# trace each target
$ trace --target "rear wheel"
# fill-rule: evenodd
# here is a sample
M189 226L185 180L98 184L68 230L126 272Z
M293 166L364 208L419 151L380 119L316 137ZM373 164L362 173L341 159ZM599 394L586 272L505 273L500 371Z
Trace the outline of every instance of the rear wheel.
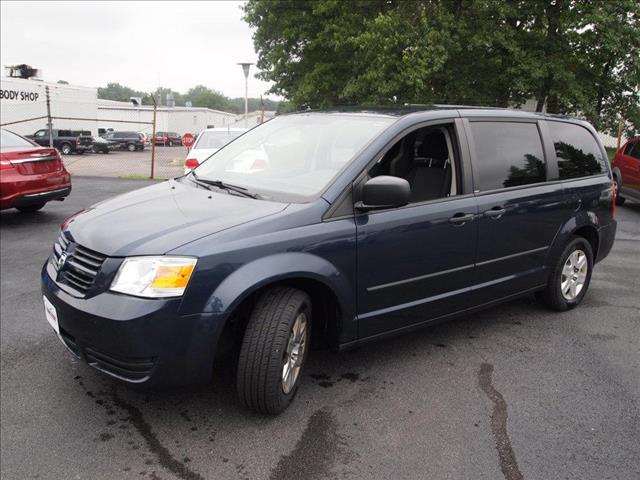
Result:
M132 152L136 151L136 145L132 143L131 143L127 145L127 147L128 151Z
M72 153L72 149L71 145L67 143L63 143L60 147L60 150L63 155L69 155Z
M265 292L258 300L252 312L244 334L238 361L237 378L237 387L240 400L249 409L262 413L275 414L282 412L290 403L296 394L310 343L311 321L311 303L307 294L297 289L286 287L275 287Z
M17 210L24 213L30 213L35 212L41 209L45 206L46 202L42 203L34 204L26 206L16 207Z
M584 298L590 282L593 266L593 251L589 242L583 237L574 236L558 258L549 279L547 287L537 295L538 299L552 310L564 311L576 307Z
M173 146L173 142L171 141L169 141L168 144L169 147L172 147Z

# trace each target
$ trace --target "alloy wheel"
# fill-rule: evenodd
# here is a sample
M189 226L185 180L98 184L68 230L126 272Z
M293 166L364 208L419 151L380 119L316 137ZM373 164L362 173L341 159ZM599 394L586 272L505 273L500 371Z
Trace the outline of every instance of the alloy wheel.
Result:
M583 289L587 278L588 266L588 260L584 251L576 248L568 257L562 270L561 285L562 296L569 301L575 300Z

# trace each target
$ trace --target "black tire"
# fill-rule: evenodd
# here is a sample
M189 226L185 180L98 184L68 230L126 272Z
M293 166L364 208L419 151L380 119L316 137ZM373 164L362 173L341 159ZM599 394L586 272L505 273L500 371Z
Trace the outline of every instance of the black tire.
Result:
M136 145L132 143L131 143L127 145L127 149L129 152L133 152L136 151Z
M537 293L538 300L551 309L559 311L565 311L574 308L581 303L588 289L593 269L593 251L590 242L583 237L573 236L557 259L550 275L547 287L543 290ZM563 270L565 267L571 254L577 250L581 250L585 254L587 262L587 268L586 277L583 285L580 291L574 298L570 299L566 298L562 291Z
M173 142L171 141L169 141L168 144L169 147L172 147L173 146Z
M311 328L311 301L306 293L297 289L282 286L269 289L258 299L249 319L241 346L238 360L237 377L237 389L239 398L242 404L254 411L267 414L278 414L287 408L297 392L309 348ZM304 346L300 362L297 363L300 367L292 387L286 394L283 379L283 369L293 327L297 318L303 314L306 321L306 330L304 334Z
M70 144L68 143L62 143L60 146L60 152L64 155L70 155L72 152L72 148Z
M619 181L617 177L613 177L615 178L616 198L616 202L615 200L616 205L622 205L626 202L626 198L622 197L620 193L620 186Z
M46 202L35 204L34 204L26 206L16 207L16 209L23 213L32 213L37 211L41 209L45 206Z

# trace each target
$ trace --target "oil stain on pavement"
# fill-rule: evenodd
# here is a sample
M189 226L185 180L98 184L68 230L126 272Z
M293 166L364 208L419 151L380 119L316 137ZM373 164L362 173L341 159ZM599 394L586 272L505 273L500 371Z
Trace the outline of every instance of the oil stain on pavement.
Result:
M482 363L478 375L480 387L493 404L493 410L491 416L491 428L495 441L501 470L506 480L523 480L523 477L519 469L507 430L507 404L500 392L496 390L492 383L493 365L486 363Z
M270 474L270 480L280 480L284 479L291 480L309 480L321 478L331 478L330 470L334 464L339 452L341 440L337 432L337 423L333 414L325 409L319 409L312 414L301 437L292 451L288 454L280 458L279 462Z

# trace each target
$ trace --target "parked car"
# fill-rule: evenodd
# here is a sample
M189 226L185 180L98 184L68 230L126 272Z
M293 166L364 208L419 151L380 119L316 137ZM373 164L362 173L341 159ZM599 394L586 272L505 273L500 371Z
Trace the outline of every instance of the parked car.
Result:
M178 133L174 132L156 132L154 139L155 145L170 146L182 146L182 138Z
M69 155L73 153L83 153L93 148L93 138L91 132L86 130L52 129L53 147L58 149L64 155ZM50 145L49 138L49 133L48 129L40 129L32 135L26 136L41 146L47 147Z
M97 137L93 139L93 144L92 151L95 153L108 153L114 150L117 150L121 148L121 143L118 141L101 137Z
M204 382L216 374L214 361L220 353L237 352L237 389L242 404L263 413L280 413L295 397L311 343L345 349L460 316L534 291L542 303L560 312L578 306L586 295L594 266L610 253L616 229L613 179L604 148L592 126L582 121L519 111L452 107L420 110L409 108L394 110L351 110L281 115L252 129L217 152L188 175L150 186L95 205L66 221L41 274L46 317L68 349L97 370L126 383L141 385ZM246 154L266 155L267 167L259 172L238 171L235 164Z
M195 143L189 151L185 163L185 174L197 166L225 145L248 130L244 128L211 128L204 130L198 134Z
M146 137L142 133L131 131L113 131L105 134L104 139L111 141L118 142L121 149L125 149L131 152L143 150L145 149L145 141Z
M627 198L640 202L640 136L629 140L618 150L612 162L612 167L617 189L617 202L619 205L624 203Z
M71 182L70 177L57 150L53 148L43 147L26 138L4 129L0 129L0 209L15 208L22 212L34 212L41 209L50 200L62 200L71 193Z

